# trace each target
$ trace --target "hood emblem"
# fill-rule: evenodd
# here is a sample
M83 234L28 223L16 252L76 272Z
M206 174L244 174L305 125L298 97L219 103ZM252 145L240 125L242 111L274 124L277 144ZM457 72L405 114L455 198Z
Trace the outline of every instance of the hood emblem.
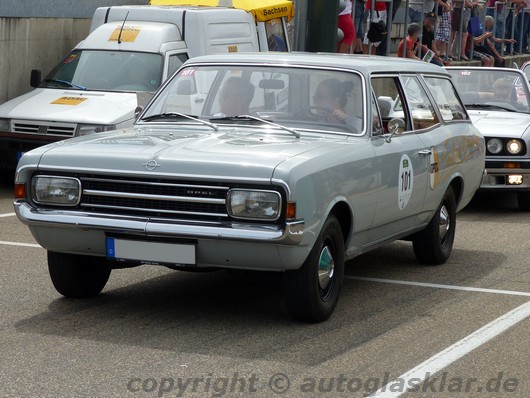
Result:
M147 162L141 165L143 165L149 171L155 170L156 168L162 166L158 164L156 160L151 160Z

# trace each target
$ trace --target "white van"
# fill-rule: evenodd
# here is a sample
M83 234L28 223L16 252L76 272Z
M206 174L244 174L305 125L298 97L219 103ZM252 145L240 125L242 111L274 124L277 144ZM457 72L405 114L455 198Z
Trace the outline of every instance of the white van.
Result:
M39 70L32 71L31 84L36 89L0 105L0 169L5 177L12 179L12 171L23 153L39 146L67 138L116 129L133 125L135 108L150 99L150 94L187 59L204 54L258 51L289 51L286 21L293 16L293 2L282 0L262 0L265 4L256 1L253 10L228 7L158 5L102 7L95 11L89 35L80 43L43 79ZM178 4L181 0L167 0L166 4ZM163 4L162 0L152 0L153 4Z

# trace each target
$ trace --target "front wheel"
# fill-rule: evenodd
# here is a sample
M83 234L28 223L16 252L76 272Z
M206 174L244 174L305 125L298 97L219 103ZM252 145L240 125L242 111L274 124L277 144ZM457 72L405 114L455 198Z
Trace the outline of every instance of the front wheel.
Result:
M291 316L299 321L310 322L322 322L330 317L338 301L342 285L344 270L344 245L343 234L339 223L335 216L331 215L326 221L320 234L306 261L300 269L285 272L284 279L285 298L288 310Z
M85 298L95 296L99 294L109 279L111 268L105 259L98 257L77 255L48 251L48 266L51 279L54 286L59 293L66 297L75 298Z
M450 186L445 193L441 203L433 217L425 229L414 235L413 240L413 247L415 255L418 261L425 264L434 265L438 265L444 263L449 257L452 250L456 228L456 201L453 189Z

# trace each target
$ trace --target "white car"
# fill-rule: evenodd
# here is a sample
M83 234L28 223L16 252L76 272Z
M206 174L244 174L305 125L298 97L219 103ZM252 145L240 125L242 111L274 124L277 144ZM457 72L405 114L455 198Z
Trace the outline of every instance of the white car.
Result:
M486 139L486 171L480 187L481 191L492 191L497 190L516 192L518 196L518 205L521 210L530 211L530 97L528 81L522 70L502 68L465 67L446 67L452 77L469 114L475 126L479 129Z

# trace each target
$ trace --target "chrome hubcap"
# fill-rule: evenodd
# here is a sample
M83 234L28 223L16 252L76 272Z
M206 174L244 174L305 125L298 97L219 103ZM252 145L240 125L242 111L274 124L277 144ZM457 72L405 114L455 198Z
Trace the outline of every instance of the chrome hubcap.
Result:
M325 246L322 250L320 255L319 262L319 267L318 271L319 283L320 289L325 290L329 285L333 277L334 271L334 261L330 250L328 246Z
M440 209L439 218L439 231L440 241L443 242L450 228L451 224L449 213L446 206L442 205Z

